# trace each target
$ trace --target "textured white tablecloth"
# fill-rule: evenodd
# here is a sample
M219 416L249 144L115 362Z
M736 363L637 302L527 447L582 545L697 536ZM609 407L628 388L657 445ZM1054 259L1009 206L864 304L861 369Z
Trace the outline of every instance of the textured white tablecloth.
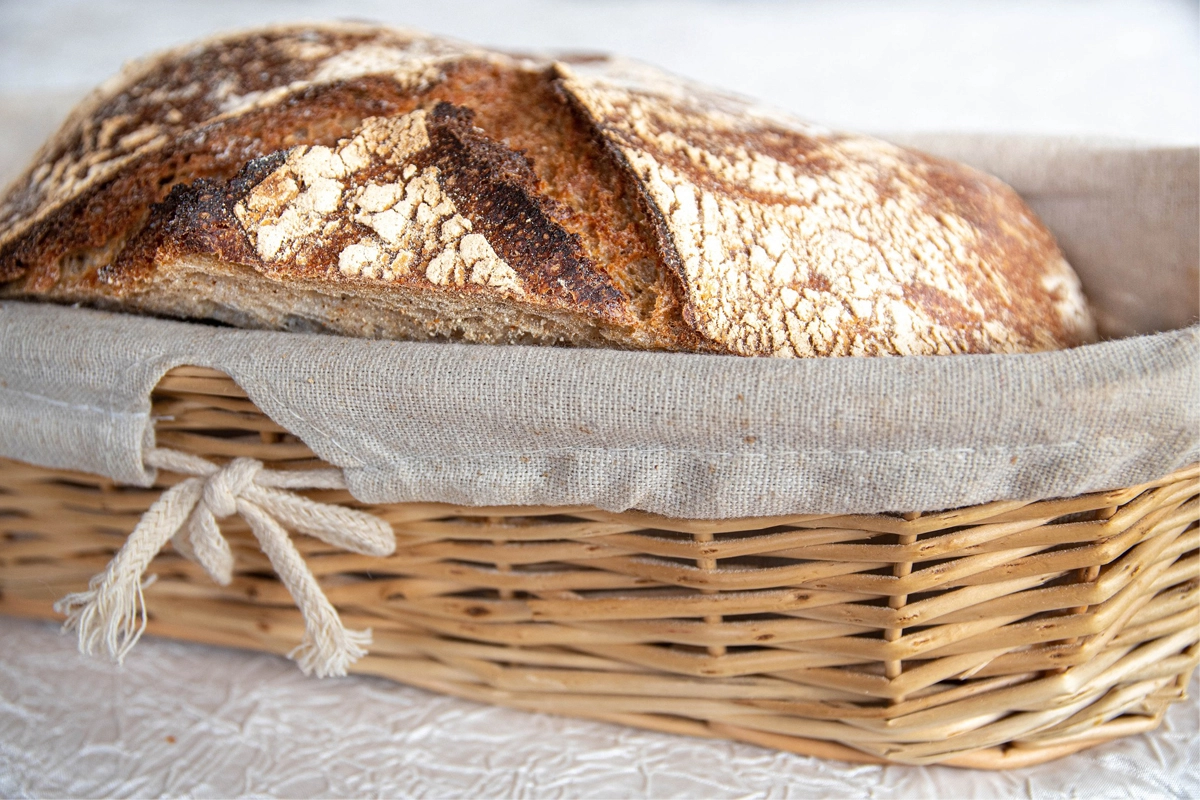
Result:
M1034 768L996 774L944 768L874 767L820 761L727 742L693 739L494 708L363 677L319 682L304 678L291 663L272 656L145 639L122 668L81 657L53 625L0 618L0 795L11 797L100 796L715 797L1200 797L1200 734L1195 700L1173 707L1163 728ZM1074 2L811 2L686 0L585 2L448 0L290 3L237 0L165 4L143 0L88 3L46 0L0 3L0 184L10 178L75 98L133 56L219 30L290 18L367 17L511 48L612 50L654 62L671 70L760 98L816 121L852 128L880 130L983 130L1053 134L1076 133L1190 143L1200 140L1200 51L1196 3L1165 0Z
M1001 773L940 767L862 766L808 758L737 743L658 734L613 725L503 709L436 695L369 676L317 681L303 677L292 663L278 657L145 638L122 668L76 654L73 636L59 636L54 625L0 618L0 795L30 797L193 796L343 797L734 798L1051 798L1200 797L1196 755L1200 735L1194 703L1177 704L1154 735L1129 737L1046 765Z

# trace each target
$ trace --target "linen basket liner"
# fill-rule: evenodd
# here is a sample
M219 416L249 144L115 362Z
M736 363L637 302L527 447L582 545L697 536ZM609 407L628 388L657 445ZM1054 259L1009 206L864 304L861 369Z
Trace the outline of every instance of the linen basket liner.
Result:
M594 350L371 341L310 334L248 331L15 301L0 305L0 456L44 466L88 472L144 487L154 480L142 457L155 441L149 394L165 371L180 365L208 366L229 373L261 410L343 471L351 494L365 503L436 501L470 505L590 505L613 511L636 509L681 518L928 511L1000 500L1036 500L1143 483L1200 459L1200 326L1196 326L1196 264L1196 148L1127 149L1109 144L1007 137L941 136L907 141L978 165L1010 181L1053 228L1084 282L1105 333L1126 337L1066 351L1030 355L788 360ZM1119 243L1097 250L1095 240Z
M154 437L149 394L166 370L184 363L226 371L268 416L304 440L320 457L344 470L349 490L363 502L441 501L474 505L593 505L613 511L635 508L675 517L706 518L947 508L1002 499L1039 499L1145 482L1199 459L1195 386L1200 343L1196 328L1047 354L879 359L775 360L687 355L349 340L328 336L233 330L51 306L0 304L0 348L7 355L0 370L0 455L49 467L76 469L143 486L153 481L142 460Z

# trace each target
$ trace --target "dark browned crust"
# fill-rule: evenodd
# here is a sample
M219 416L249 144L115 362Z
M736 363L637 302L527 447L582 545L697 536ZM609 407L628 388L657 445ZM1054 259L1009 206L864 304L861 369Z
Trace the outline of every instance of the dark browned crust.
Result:
M27 290L36 294L52 288L60 278L59 262L72 256L87 258L92 250L109 249L131 237L147 221L151 205L164 201L174 186L203 180L228 181L253 160L302 144L331 145L350 135L363 118L403 113L415 107L415 100L386 78L370 77L305 88L272 107L231 119L221 120L186 132L161 151L144 156L122 170L118 176L98 186L47 216L19 239L0 251L0 281L10 281L28 275ZM127 273L111 273L105 285L117 295L126 289L117 278ZM129 273L130 288L143 285L146 275Z
M613 318L621 318L626 298L584 253L579 236L568 232L558 222L566 215L556 202L538 192L538 179L526 157L490 139L473 125L474 113L441 101L426 120L431 146L415 164L437 166L441 187L452 197L460 212L482 233L499 255L523 277L529 290L539 297Z
M160 258L193 254L209 255L221 261L262 269L266 267L254 250L234 213L235 206L245 195L283 162L286 150L252 160L229 182L203 177L190 184L176 184L164 201L151 207L147 223L131 240L112 264L97 269L97 279L100 284L120 287L129 294L152 282L155 265Z
M653 226L653 212L645 203L639 183L627 165L561 85L554 67L528 71L508 69L475 59L465 59L447 68L447 79L429 92L429 97L472 108L475 125L496 140L525 155L539 179L538 190L553 201L560 213L555 220L566 230L578 237L592 260L626 296L629 309L641 323L637 334L646 346L693 350L703 348L703 340L684 322L681 311L683 293L673 269L664 268L662 249L670 247Z

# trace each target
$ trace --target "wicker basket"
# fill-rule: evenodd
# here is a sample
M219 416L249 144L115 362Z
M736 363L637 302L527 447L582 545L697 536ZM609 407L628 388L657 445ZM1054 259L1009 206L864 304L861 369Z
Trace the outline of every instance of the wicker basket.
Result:
M801 516L703 522L574 507L465 508L425 502L364 507L344 491L308 491L312 498L366 509L391 523L398 537L395 556L378 558L347 553L303 536L296 543L346 623L375 631L371 652L352 669L471 699L691 735L727 737L797 752L857 761L1009 768L1050 760L1110 739L1155 728L1169 703L1181 699L1200 652L1199 467L1145 485L1037 503L1001 502L925 515ZM0 460L0 612L55 619L52 603L102 570L149 504L181 477L164 472L154 489L123 488L89 475ZM157 581L146 590L150 633L285 654L302 638L301 616L239 518L222 525L237 558L234 582L220 588L199 567L168 549L152 564ZM281 470L321 466L309 448L263 414L226 375L202 368L178 368L167 374L153 394L159 444L216 460L248 455Z

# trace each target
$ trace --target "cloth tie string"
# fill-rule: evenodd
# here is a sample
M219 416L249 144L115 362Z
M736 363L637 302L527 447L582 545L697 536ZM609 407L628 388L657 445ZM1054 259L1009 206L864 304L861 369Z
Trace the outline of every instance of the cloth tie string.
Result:
M238 457L222 468L198 456L158 447L146 453L146 466L190 476L165 491L147 511L104 572L92 578L87 591L68 595L55 604L55 610L68 616L63 628L77 630L80 650L90 655L102 646L114 660L121 662L146 629L143 574L168 539L182 555L200 564L217 583L228 586L233 576L233 554L216 521L237 514L244 518L280 579L295 600L306 624L303 642L289 654L305 673L321 677L346 675L348 666L365 654L372 632L346 629L283 526L317 538L333 546L365 555L386 556L395 552L395 537L389 523L362 511L315 502L285 489L346 489L341 470L268 471L259 460Z

